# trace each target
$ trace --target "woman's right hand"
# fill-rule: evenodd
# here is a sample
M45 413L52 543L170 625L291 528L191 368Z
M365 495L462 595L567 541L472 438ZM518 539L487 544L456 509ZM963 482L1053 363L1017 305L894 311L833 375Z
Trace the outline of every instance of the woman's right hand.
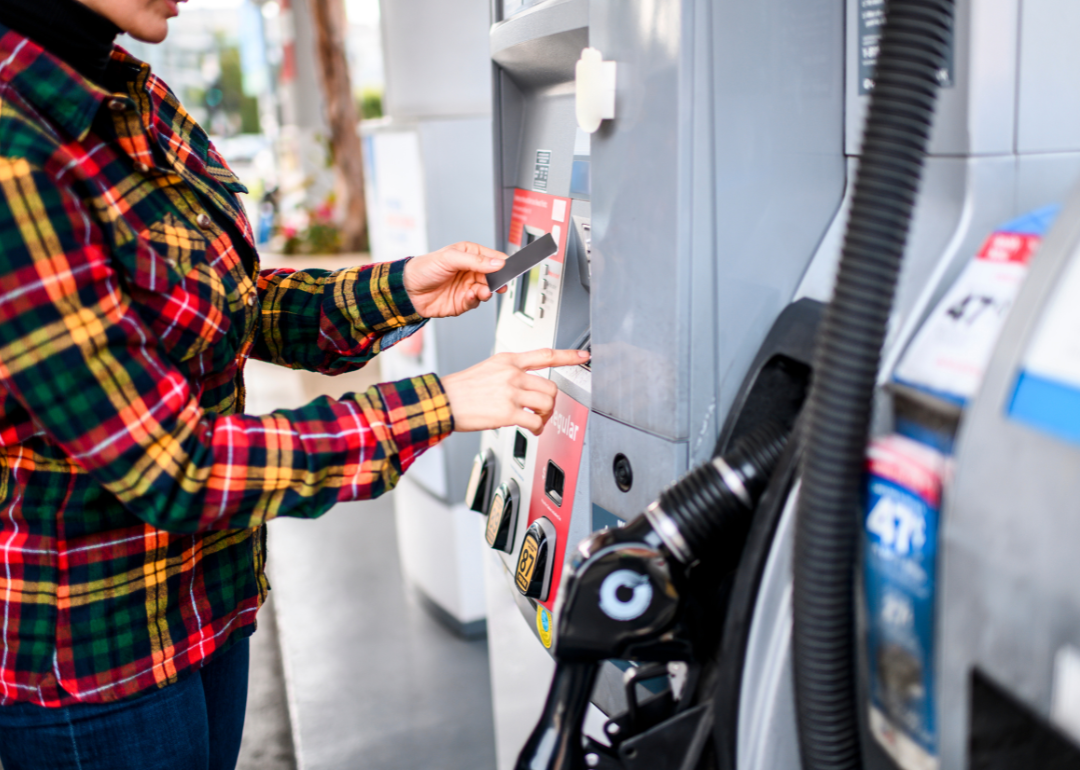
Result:
M476 431L516 425L539 436L552 413L558 388L552 381L528 372L532 370L581 364L590 358L586 351L541 349L523 353L501 353L460 372L443 377L442 381L457 431Z

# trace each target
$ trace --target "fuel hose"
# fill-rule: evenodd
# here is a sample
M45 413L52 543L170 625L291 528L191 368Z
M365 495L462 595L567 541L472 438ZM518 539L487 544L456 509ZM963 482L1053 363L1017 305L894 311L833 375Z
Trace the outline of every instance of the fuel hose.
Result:
M825 312L815 352L814 378L806 410L808 419L795 543L793 656L800 754L804 770L847 770L861 766L855 671L854 582L860 490L873 395L880 359L929 139L938 88L938 74L944 65L954 4L953 0L889 0L851 207L832 301Z
M749 524L758 500L765 489L788 440L788 431L776 423L766 422L735 441L730 451L703 464L661 492L657 502L645 513L674 556L684 563L690 564L706 556L729 571L737 566Z

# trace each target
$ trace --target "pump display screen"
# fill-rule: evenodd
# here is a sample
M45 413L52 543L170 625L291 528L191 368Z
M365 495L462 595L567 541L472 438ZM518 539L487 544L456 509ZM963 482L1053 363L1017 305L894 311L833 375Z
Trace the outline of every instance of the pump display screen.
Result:
M540 265L533 268L519 278L515 301L515 310L531 320L535 319L539 298Z
M540 297L539 284L541 276L541 266L537 265L518 278L515 295L515 311L531 320L535 320ZM526 227L524 233L524 242L521 246L523 250L544 235L531 227Z

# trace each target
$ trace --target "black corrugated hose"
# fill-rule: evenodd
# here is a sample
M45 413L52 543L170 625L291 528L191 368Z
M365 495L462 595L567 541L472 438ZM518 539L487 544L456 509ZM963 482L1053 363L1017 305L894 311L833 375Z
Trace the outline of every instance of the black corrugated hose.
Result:
M855 682L854 576L859 499L872 398L884 340L927 147L938 88L937 75L944 63L954 4L953 0L891 0L888 4L852 204L833 298L825 314L815 353L814 380L808 402L808 421L796 533L794 575L794 666L799 738L803 770L848 770L862 766Z
M735 441L731 449L724 456L714 455L714 461L702 464L662 491L658 499L660 508L672 519L695 558L707 557L725 571L737 567L753 510L768 484L786 444L789 432L777 423L767 422ZM739 490L747 499L740 499L740 493L730 487L727 479L722 476L714 462L718 458L736 478Z

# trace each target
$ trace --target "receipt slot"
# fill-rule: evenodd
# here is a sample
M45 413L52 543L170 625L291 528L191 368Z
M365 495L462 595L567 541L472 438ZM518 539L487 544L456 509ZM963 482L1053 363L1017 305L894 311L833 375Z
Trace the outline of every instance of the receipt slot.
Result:
M512 552L517 515L520 505L520 494L517 482L512 479L502 483L495 494L490 506L485 534L485 539L489 547L508 553Z
M545 517L541 517L532 523L526 533L519 556L515 572L515 586L522 595L543 602L549 599L553 569L554 555L558 538L555 526Z

